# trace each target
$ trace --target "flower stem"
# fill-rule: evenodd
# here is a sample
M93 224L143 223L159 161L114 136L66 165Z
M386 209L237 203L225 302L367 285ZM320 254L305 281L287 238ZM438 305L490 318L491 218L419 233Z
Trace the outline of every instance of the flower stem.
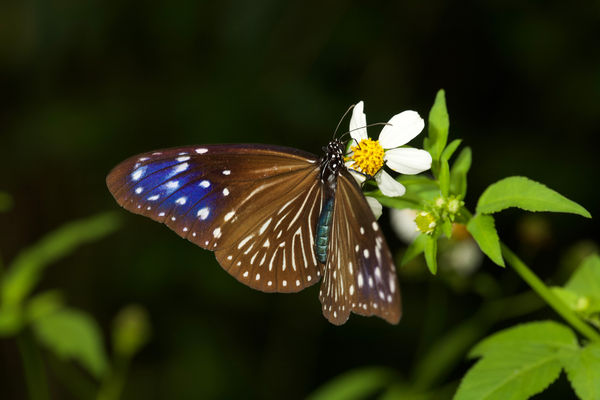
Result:
M529 286L549 305L574 328L590 340L594 342L600 342L600 334L589 325L582 320L543 283L506 245L502 243L502 253L505 259Z

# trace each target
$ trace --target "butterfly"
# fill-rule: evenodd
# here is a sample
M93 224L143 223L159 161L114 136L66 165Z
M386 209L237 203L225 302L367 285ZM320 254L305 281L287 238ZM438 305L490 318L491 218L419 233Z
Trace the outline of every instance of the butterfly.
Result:
M346 322L351 312L366 316L376 315L393 324L397 324L401 316L400 293L393 259L380 228L358 184L344 164L344 142L334 138L325 148L321 157L296 149L271 145L241 144L189 146L154 151L134 156L117 165L106 178L107 186L119 205L132 212L165 224L182 237L203 248L214 251L217 261L228 273L247 286L266 292L297 292L322 280L319 296L324 316L333 324L340 325Z

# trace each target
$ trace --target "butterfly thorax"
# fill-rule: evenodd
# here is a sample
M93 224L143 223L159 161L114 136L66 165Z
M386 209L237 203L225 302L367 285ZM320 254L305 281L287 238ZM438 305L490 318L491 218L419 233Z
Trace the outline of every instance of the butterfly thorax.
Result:
M338 139L334 139L325 147L323 149L325 153L320 162L320 173L321 181L331 192L335 192L335 189L337 181L337 177L341 169L345 168L344 161L344 143Z
M338 139L334 139L324 148L325 154L321 159L320 168L321 183L323 184L324 200L320 214L316 231L314 251L317 258L321 263L325 264L327 259L327 252L329 244L331 226L332 226L334 204L337 185L337 178L342 168L345 168L344 161L344 144Z

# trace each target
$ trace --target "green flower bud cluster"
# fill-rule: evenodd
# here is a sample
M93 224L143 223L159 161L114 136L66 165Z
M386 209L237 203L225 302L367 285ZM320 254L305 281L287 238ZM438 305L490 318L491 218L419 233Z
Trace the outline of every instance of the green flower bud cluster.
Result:
M442 226L444 227L444 231L448 237L451 233L452 224L459 214L464 202L457 197L453 195L447 198L441 197L436 198L432 202L425 204L424 210L418 213L415 222L419 231L432 236L435 232L437 227Z

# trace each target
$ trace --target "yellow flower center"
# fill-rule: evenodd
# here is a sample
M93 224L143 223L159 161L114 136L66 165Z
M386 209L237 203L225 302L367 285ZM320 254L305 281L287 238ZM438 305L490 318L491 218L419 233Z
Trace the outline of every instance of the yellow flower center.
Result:
M356 145L351 147L353 155L347 159L354 161L351 168L372 176L384 165L384 150L377 140L376 141L366 138L368 139L363 139Z

